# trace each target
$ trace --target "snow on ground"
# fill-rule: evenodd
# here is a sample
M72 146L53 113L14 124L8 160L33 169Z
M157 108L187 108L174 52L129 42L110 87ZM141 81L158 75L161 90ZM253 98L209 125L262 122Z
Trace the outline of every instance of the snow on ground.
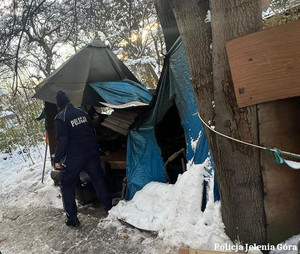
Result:
M51 169L51 164L49 160L46 162L44 183L41 182L42 178L42 173L44 160L43 156L44 152L44 146L40 146L29 150L22 148L21 149L26 151L23 155L20 153L20 149L16 149L10 154L6 154L0 153L0 159L1 163L0 172L0 200L2 205L14 205L25 208L29 206L51 206L57 208L62 208L62 203L59 197L60 193L59 189L54 187L52 179L48 176Z
M274 250L270 251L270 254L296 254L300 253L300 235L296 235L292 237L281 243L276 246L276 250ZM295 249L298 248L298 250Z
M95 208L89 205L85 206L78 205L79 209L79 218L81 222L81 226L75 229L67 227L64 223L65 216L63 213L63 208L59 188L55 186L50 176L50 171L52 170L50 160L46 163L44 183L41 183L43 166L44 146L41 146L37 149L31 149L22 155L19 151L23 150L23 148L14 150L11 154L0 153L0 252L4 254L24 254L57 253L62 254L67 253L71 254L84 253L96 254L100 253L111 254L127 253L148 254L157 254L166 253L166 249L171 249L160 240L155 235L141 232L135 229L127 227L116 221L105 222L102 226L100 222L102 208ZM100 211L96 214L95 209Z
M104 221L84 214L78 215L83 225L78 231L66 231L70 228L60 226L64 216L62 212L62 205L59 188L55 187L49 173L51 169L50 161L47 159L44 183L41 183L43 164L44 146L42 145L22 155L17 148L10 154L0 153L0 252L2 242L6 244L6 253L11 254L21 253L20 251L15 245L9 248L10 243L5 234L5 229L10 231L11 222L17 220L21 227L25 223L26 227L31 228L32 232L36 231L40 238L31 243L30 251L25 249L22 253L41 253L47 249L47 253L65 253L63 249L68 248L68 253L76 253L83 248L89 249L94 248L90 253L97 253L99 246L107 245L107 253L122 253L111 249L110 242L117 248L114 243L118 242L120 251L125 243L127 250L136 253L150 253L157 254L170 252L175 253L178 247L183 246L203 249L214 250L216 244L226 246L233 244L225 233L221 215L219 202L213 202L213 185L209 186L207 207L205 211L201 211L201 197L206 169L210 167L208 160L200 165L188 164L186 172L179 177L175 185L154 182L150 183L137 193L131 201L122 201L110 211L109 215ZM60 237L58 233L77 238L81 245L70 246L71 242L65 241L60 246L55 237ZM119 220L123 220L141 229L158 232L148 237L143 232L125 227ZM27 218L30 218L43 227L48 227L46 237L48 237L47 244L40 240L45 232L34 227ZM46 218L35 212L39 208L44 213L48 213L49 218L55 218L56 222L53 222L53 226L49 226ZM297 245L300 235L287 240L286 244ZM298 251L275 250L272 254L287 253L292 254ZM53 227L57 230L49 240ZM22 235L23 242L27 243L28 239ZM21 233L20 229L16 228L13 232ZM5 224L5 217L11 221ZM93 242L93 247L89 246ZM127 253L124 248L123 253Z
M173 185L154 182L149 184L141 191L136 194L132 201L127 202L122 201L110 211L110 215L105 221L100 223L99 227L122 226L116 218L122 219L142 229L158 232L158 237L164 240L167 246L173 247L186 246L197 248L210 249L214 249L214 244L231 243L229 239L224 232L224 227L220 215L220 206L219 202L213 204L213 185L209 194L209 200L206 211L201 213L201 199L203 186L199 183L203 182L205 173L205 167L210 167L206 161L203 165L189 165L188 171L179 177L177 183ZM44 183L41 183L43 164L43 159L44 149L42 145L37 149L30 149L31 159L28 152L24 154L26 162L20 153L16 149L11 155L5 154L0 154L1 165L0 178L0 199L2 205L15 206L25 208L30 207L47 207L62 208L59 189L53 185L53 180L48 176L51 170L51 166L48 160L46 164L45 177Z

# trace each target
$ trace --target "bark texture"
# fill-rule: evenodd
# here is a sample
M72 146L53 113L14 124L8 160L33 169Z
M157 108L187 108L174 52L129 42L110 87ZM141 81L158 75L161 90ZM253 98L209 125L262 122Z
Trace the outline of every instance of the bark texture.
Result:
M251 143L258 144L258 134L257 111L255 106L238 109L236 102L231 75L225 48L225 42L237 37L254 32L259 30L261 26L261 3L256 0L219 0L217 1L211 1L213 53L213 69L215 109L216 115L215 120L217 130L230 136ZM227 233L232 239L238 239L244 243L255 243L259 244L266 243L266 229L263 190L263 181L260 166L259 150L245 145L234 142L217 135L216 140L217 148L214 154L217 152L217 169L219 180L222 203L222 215Z
M225 48L225 42L234 38L259 30L261 25L261 1L255 0L211 0L210 4L212 24L211 30L207 19L209 6L207 1L199 0L182 1L178 0L170 0L181 36L185 47L199 111L204 120L215 125L217 130L238 139L257 144L258 140L257 111L255 106L239 109L236 103L228 61ZM222 215L228 236L233 240L238 240L243 243L258 244L266 243L266 229L263 192L263 184L258 150L229 140L222 137L209 134L210 145L216 166L222 205ZM211 53L211 37L212 43L213 57ZM213 108L213 101L216 107Z

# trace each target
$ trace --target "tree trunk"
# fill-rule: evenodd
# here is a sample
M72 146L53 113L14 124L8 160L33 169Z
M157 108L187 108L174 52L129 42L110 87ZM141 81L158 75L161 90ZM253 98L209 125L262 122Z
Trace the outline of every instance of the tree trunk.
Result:
M216 1L211 1L212 23L213 61L214 97L216 106L215 113L216 129L225 134L250 143L258 144L258 134L257 113L256 106L239 109L236 102L231 75L225 48L225 42L237 37L259 30L261 26L261 3L256 0L220 0ZM216 140L218 152L217 169L221 192L223 220L227 230L227 234L233 239L238 239L244 243L255 243L259 244L266 243L266 228L264 206L262 172L261 174L260 163L259 150L245 145L234 142L217 135Z
M185 47L199 111L204 120L215 125L217 130L235 138L253 143L258 143L257 113L255 106L238 109L233 89L231 76L225 49L225 41L259 30L261 22L261 3L257 0L211 0L212 26L212 38L213 59L211 55L211 35L210 24L206 23L208 11L207 1L199 0L182 1L178 0L170 0L180 33ZM222 216L228 236L233 240L238 240L243 243L255 243L259 244L266 243L266 229L263 194L263 184L259 161L260 161L258 150L226 139L217 135L215 138L209 138L210 145L216 166L221 197L222 207ZM213 123L214 114L213 101L215 105L215 123ZM211 133L209 137L215 137Z
M172 46L177 39L180 35L177 25L176 20L171 7L169 0L154 0L155 5L156 9L162 28L165 40L166 48L168 52Z

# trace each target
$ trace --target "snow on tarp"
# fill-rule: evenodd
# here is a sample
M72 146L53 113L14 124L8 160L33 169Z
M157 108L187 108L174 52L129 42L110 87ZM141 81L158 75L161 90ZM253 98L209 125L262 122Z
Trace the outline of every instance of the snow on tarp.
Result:
M201 164L209 157L213 165L206 136L201 122L197 114L197 108L190 78L189 70L183 45L181 40L177 40L165 59L164 66L158 86L158 91L155 105L142 124L137 128L131 129L128 135L127 144L127 155L126 159L127 163L126 168L127 184L126 199L132 199L135 193L141 189L151 181L166 182L167 180L164 170L164 163L162 158L160 149L157 143L155 135L155 125L161 121L166 113L175 102L180 116L182 126L185 134L187 150L186 156L187 160L191 160L195 164ZM206 182L216 181L213 173L214 165L207 171L208 174L206 178ZM215 184L214 199L219 200L217 184ZM204 192L204 199L207 197Z
M136 82L126 79L120 81L97 82L90 83L90 85L107 103L115 105L121 105L126 104L132 102L139 102L147 104L151 101L152 97L151 93L147 89L146 87Z

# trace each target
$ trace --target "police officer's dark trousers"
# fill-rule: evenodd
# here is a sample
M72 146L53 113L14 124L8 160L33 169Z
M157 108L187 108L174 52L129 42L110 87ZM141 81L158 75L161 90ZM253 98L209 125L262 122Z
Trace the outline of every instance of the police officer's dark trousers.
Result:
M66 171L60 174L60 181L62 197L64 208L68 219L73 220L77 219L77 208L75 200L75 191L76 185L79 181L80 173L83 170L87 172L90 177L97 194L98 199L107 211L111 208L111 196L107 188L104 180L104 176L100 161L100 157L98 153L84 153L80 155L72 157L67 157L65 164L66 166Z

